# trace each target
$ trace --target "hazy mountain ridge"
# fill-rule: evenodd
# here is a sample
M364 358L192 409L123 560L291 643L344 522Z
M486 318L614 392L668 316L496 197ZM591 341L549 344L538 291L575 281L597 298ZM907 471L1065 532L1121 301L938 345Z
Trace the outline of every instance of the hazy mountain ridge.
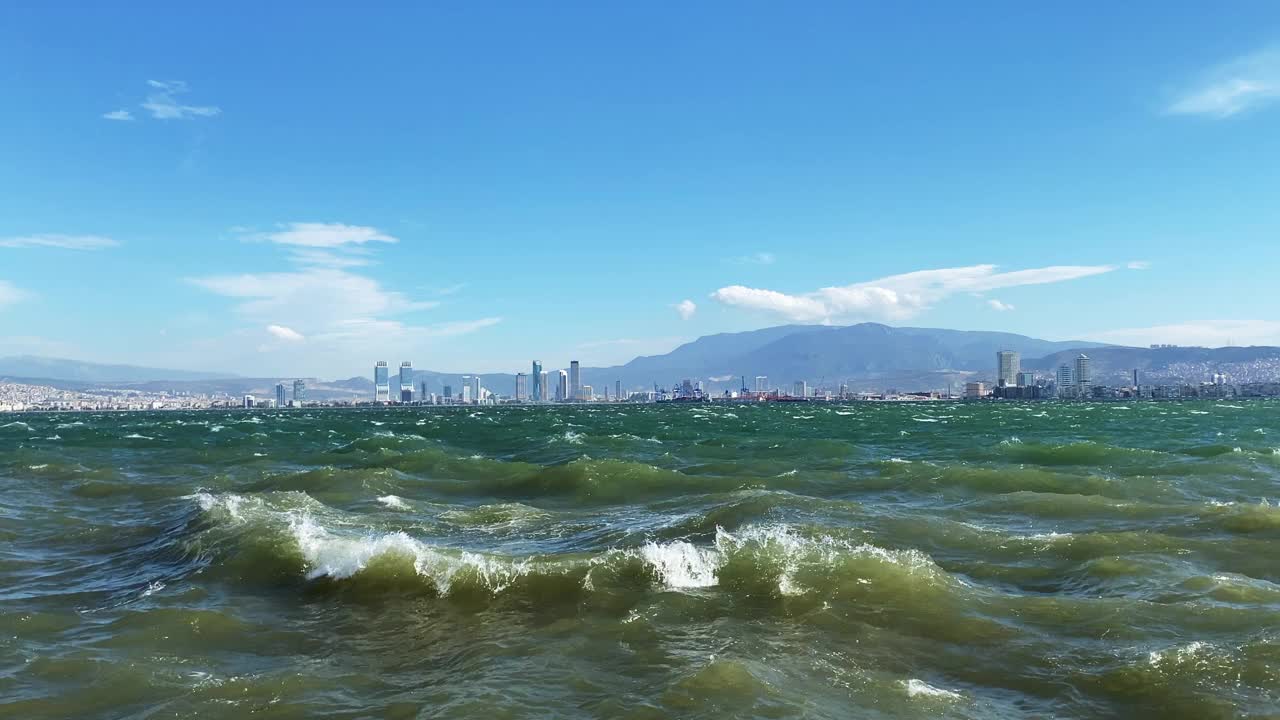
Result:
M1118 385L1131 379L1132 368L1138 368L1145 382L1179 383L1207 381L1214 372L1224 372L1237 382L1280 380L1280 347L1216 348L1183 347L1149 348L1114 346L1087 341L1049 341L1011 333L888 326L874 322L839 327L791 325L700 337L663 355L641 356L621 366L582 369L583 383L594 387L596 394L612 393L619 380L625 392L679 383L682 379L700 380L712 391L754 386L755 375L766 375L769 386L790 389L795 380L830 387L846 382L854 390L921 390L954 388L968 380L994 380L996 351L1015 350L1022 354L1022 367L1048 377L1083 351L1090 356L1094 380ZM277 381L290 385L293 378L247 378L215 373L159 370L22 356L0 359L0 376L80 389L98 387L272 397ZM370 375L330 381L307 379L310 400L363 400L372 396L373 384ZM415 396L426 382L428 392L439 394L447 384L454 394L461 392L464 374L421 369L413 371ZM515 393L515 373L479 373L484 387L503 396ZM391 371L392 397L399 395L398 366ZM71 377L31 372L12 372L16 369L67 373ZM519 370L528 374L530 361L515 361ZM166 376L135 379L151 371ZM553 388L556 368L547 366Z
M92 382L144 382L156 380L173 380L188 381L230 379L241 377L231 373L210 372L164 369L118 364L106 364L28 355L0 357L0 376L35 378L47 378L65 381Z

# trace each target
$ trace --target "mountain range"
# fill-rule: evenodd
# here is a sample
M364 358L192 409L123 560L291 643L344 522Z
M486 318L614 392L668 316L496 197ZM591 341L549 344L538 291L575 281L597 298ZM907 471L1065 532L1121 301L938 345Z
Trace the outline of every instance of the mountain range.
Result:
M789 389L795 380L832 388L843 383L855 390L915 390L946 389L970 380L994 380L996 351L1012 349L1021 353L1023 368L1046 376L1084 351L1090 356L1094 380L1115 385L1129 380L1136 367L1148 382L1200 382L1220 371L1239 381L1280 380L1280 347L1206 348L1194 347L1134 348L1087 341L1049 341L1010 333L887 326L873 322L840 327L790 325L700 337L663 355L641 356L621 366L582 369L582 380L600 393L619 382L626 391L673 385L685 379L700 380L712 392L754 385L755 375L767 376L769 386ZM166 370L23 356L0 358L0 377L80 388L109 386L237 395L243 393L270 394L276 382L293 378L245 378L221 373ZM370 376L331 381L308 380L309 396L318 400L367 399L373 392ZM459 393L464 374L419 370L414 373L415 390L425 381L430 392L440 393L446 385ZM514 393L515 373L481 375L484 386L500 394ZM528 361L518 361L521 371L529 372ZM392 362L393 393L398 379ZM553 374L560 368L545 368Z

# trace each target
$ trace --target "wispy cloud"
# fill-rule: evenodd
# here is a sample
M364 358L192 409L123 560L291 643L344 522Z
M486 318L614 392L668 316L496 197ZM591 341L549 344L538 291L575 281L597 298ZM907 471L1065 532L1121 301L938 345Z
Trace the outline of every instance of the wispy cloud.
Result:
M130 111L126 109L118 109L120 110L111 111L103 114L101 118L115 121L130 121L134 120L134 117Z
M1126 264L1126 268L1133 270L1145 270L1151 268L1151 263L1148 261L1139 260L1137 261L1131 261Z
M1012 287L1054 283L1111 272L1117 269L1114 265L1079 266L1057 266L1002 272L997 272L997 266L990 264L912 272L846 286L822 288L812 292L793 294L738 285L721 288L712 294L713 298L725 304L775 314L796 322L830 322L861 319L902 320L915 316L956 293L978 293Z
M776 256L770 252L757 252L747 255L733 258L733 262L740 264L763 265L772 265L776 260Z
M499 316L426 323L414 322L413 314L438 307L439 301L417 299L388 288L374 278L351 269L371 262L369 243L391 243L397 240L373 228L340 224L290 223L272 233L253 233L240 229L243 238L281 245L292 266L287 271L199 276L186 279L189 284L235 301L233 312L245 322L234 345L255 347L263 362L275 361L284 364L311 363L313 368L348 368L365 364L374 354L427 352L435 339L473 333L501 322ZM297 350L304 345L307 349L304 360Z
M1116 329L1091 333L1089 337L1112 343L1141 346L1156 344L1198 345L1213 347L1232 345L1242 346L1253 345L1263 345L1280 346L1280 320L1206 320L1148 327Z
M1183 88L1167 107L1166 112L1173 114L1203 115L1218 118L1226 118L1280 99L1280 47L1271 47L1243 56L1209 69Z
M453 285L438 288L434 289L434 293L439 296L447 296L456 294L467 287L468 283L458 283Z
M687 320L691 319L696 314L697 306L691 299L685 299L673 306L682 319Z
M183 104L177 97L189 93L189 88L186 82L179 80L148 80L147 83L152 90L140 106L150 112L153 118L162 120L185 119L197 117L212 117L221 113L221 109L216 106L207 105L203 106Z
M273 324L269 324L266 328L267 333L278 339L290 342L299 342L305 340L305 336L289 327Z
M37 234L31 235L0 238L0 247L9 248L53 248L82 251L105 249L118 246L119 242L107 237L91 235Z
M16 286L4 280L0 280L0 309L18 302L26 298L28 294Z
M997 311L1004 312L1012 311L1016 308L1011 304L1006 303L996 299L989 299L987 302L988 306Z
M282 245L329 249L352 245L358 246L373 242L384 243L397 243L398 239L372 227L348 225L340 223L293 222L284 224L276 231L257 234L250 237Z

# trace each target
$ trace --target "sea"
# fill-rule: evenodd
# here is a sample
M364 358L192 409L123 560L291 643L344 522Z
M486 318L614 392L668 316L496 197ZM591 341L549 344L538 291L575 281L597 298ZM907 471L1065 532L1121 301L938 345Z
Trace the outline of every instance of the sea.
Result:
M1280 405L1277 401L1101 403L811 403L430 407L173 412L6 414L0 417L0 718L624 718L1280 718Z

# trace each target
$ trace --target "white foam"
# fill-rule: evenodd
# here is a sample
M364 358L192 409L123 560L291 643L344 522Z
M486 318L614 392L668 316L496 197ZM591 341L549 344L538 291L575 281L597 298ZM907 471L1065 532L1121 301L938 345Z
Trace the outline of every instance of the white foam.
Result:
M647 543L640 551L640 556L653 567L666 587L670 589L703 588L715 586L718 582L716 572L724 560L723 556L714 549L697 547L687 542L680 541L666 544Z
M393 494L391 495L385 495L377 498L378 501L389 508L399 510L408 510L409 508L408 504L401 498Z
M560 438L564 442L571 444L579 445L583 444L583 435L567 429Z
M902 683L909 697L914 698L922 697L949 700L957 700L961 698L960 694L954 691L944 689L933 686L921 680L912 678Z

